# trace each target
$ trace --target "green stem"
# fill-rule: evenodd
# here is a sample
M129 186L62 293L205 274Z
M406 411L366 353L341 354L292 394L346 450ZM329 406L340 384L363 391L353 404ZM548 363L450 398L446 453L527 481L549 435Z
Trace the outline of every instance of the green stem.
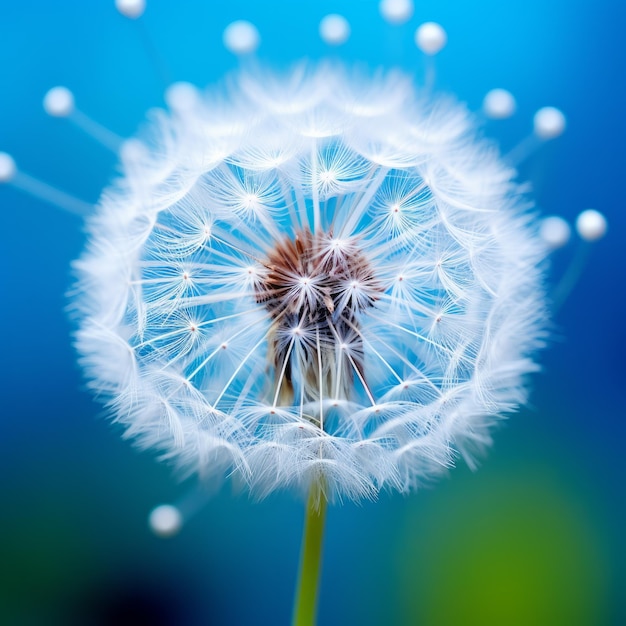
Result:
M316 612L322 550L323 537L326 507L326 499L318 484L314 484L311 489L307 505L306 515L300 559L300 568L293 615L292 626L314 626L316 621Z

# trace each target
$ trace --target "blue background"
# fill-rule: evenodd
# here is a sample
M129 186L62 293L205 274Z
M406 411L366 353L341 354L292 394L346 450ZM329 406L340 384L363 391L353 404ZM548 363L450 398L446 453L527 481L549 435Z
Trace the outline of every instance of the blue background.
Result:
M418 23L434 19L446 27L450 43L437 59L437 87L455 93L477 111L487 89L509 88L518 98L518 113L512 120L486 124L485 132L498 138L505 152L530 132L533 111L546 104L562 107L569 119L566 135L542 147L522 168L521 175L533 184L538 205L547 214L559 213L571 221L583 208L596 207L609 218L610 232L594 249L576 289L555 318L552 344L542 355L543 372L535 378L531 405L507 421L495 436L497 442L477 474L460 467L433 488L407 497L383 495L379 502L335 507L329 511L320 607L320 624L462 624L615 625L625 623L625 442L624 199L625 91L624 4L615 0L534 0L420 1L409 24L392 27L380 19L376 0L243 1L154 0L139 25L120 17L110 1L0 1L0 149L12 153L21 169L93 203L113 175L116 158L64 120L47 118L41 107L42 94L58 83L73 89L80 109L121 135L131 136L148 108L163 105L161 83L141 40L144 26L173 78L202 85L216 81L238 61L221 46L222 29L234 19L248 18L258 26L263 42L258 55L272 67L331 54L349 62L402 67L421 80L424 63L411 38ZM71 264L84 244L80 220L6 185L0 188L2 349L0 353L0 622L13 625L90 624L284 624L289 622L304 505L287 493L256 503L225 490L209 500L178 537L164 542L149 534L145 519L152 506L184 496L194 485L180 483L148 454L138 454L102 416L102 410L86 391L71 344L72 324L65 311ZM329 12L343 13L352 25L352 37L346 45L330 51L318 38L318 21ZM554 255L553 283L564 273L577 242Z

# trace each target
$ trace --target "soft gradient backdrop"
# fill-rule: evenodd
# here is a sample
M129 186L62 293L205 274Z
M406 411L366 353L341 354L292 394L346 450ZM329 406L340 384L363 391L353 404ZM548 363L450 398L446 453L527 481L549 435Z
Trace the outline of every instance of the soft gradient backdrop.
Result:
M437 87L452 92L477 110L487 89L507 87L518 97L518 114L511 121L485 124L485 133L499 138L505 152L530 132L533 111L546 104L562 107L569 119L566 135L545 146L524 165L521 174L533 184L540 209L572 219L584 208L595 207L607 214L611 231L596 247L574 293L555 317L552 345L542 354L543 373L535 377L532 405L507 421L495 436L496 444L477 474L460 467L432 489L408 497L384 496L377 503L332 508L329 512L320 608L320 625L462 625L613 626L626 623L625 586L625 310L625 52L626 5L618 0L422 0L408 24L394 28L380 19L377 0L152 0L140 25L120 17L110 0L0 0L0 151L10 152L22 169L93 203L116 170L114 157L64 120L47 118L40 104L45 90L60 83L74 90L79 107L117 133L131 136L150 107L163 106L161 81L141 41L147 32L173 79L212 84L238 64L220 43L223 29L232 20L246 18L258 25L263 41L258 55L272 67L329 55L375 67L401 66L421 81L424 61L412 42L417 24L434 19L446 27L450 43L437 59ZM102 416L102 409L85 390L71 344L72 324L64 311L72 261L84 245L80 220L4 185L0 190L0 288L2 343L0 354L0 623L13 626L206 625L287 624L289 620L304 506L286 493L257 504L226 490L212 497L176 538L164 541L150 535L145 520L152 506L185 496L194 486L180 483L148 454L138 454ZM351 40L339 49L329 50L318 37L318 21L329 12L343 13L353 26ZM554 256L553 281L557 282L576 250L576 241Z

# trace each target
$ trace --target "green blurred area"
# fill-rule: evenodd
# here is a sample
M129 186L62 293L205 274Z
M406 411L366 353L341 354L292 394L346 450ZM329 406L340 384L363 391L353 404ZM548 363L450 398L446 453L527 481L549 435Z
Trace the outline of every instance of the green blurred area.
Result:
M9 626L37 626L63 624L68 602L75 590L94 578L93 546L83 530L77 524L69 525L63 510L46 507L35 511L21 510L17 514L3 520L3 531L8 541L3 541L1 548L2 564L0 568L0 623Z
M609 560L602 533L578 492L574 494L561 486L544 471L526 472L478 480L466 477L456 482L452 490L446 488L445 497L435 496L428 507L413 511L405 531L406 545L401 547L401 609L404 615L403 623L427 626L598 626L609 624Z

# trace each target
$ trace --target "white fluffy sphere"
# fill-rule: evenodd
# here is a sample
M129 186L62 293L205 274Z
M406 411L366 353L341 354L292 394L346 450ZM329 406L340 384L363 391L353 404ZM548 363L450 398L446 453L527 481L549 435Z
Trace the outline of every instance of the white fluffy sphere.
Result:
M320 35L324 42L330 45L336 46L345 43L348 39L350 35L350 26L348 22L343 16L336 14L329 14L321 20L319 28Z
M414 6L413 0L381 0L379 7L381 14L386 21L392 24L402 24L408 21L413 16Z
M430 56L434 55L444 48L447 42L447 35L444 29L438 24L434 22L427 22L418 27L415 33L415 42L418 48L424 53Z
M486 95L483 101L483 110L486 116L492 119L505 119L512 116L516 109L516 102L514 96L508 91L504 89L498 88L489 91Z
M228 25L224 31L223 36L223 41L226 48L231 52L238 55L249 54L256 51L260 43L260 36L256 26L250 22L245 20L238 20Z
M0 152L0 183L6 183L11 181L15 176L17 169L14 159L9 154L4 152Z
M115 0L115 4L118 11L123 15L131 19L137 19L144 13L146 6L145 0Z
M329 500L372 498L382 489L406 492L439 475L460 455L470 463L489 442L492 423L526 400L525 376L536 369L532 356L541 344L545 321L541 263L546 251L525 200L490 144L481 140L465 107L418 91L397 71L366 78L326 64L316 68L300 66L284 77L268 72L232 76L226 89L188 100L189 107L156 116L142 141L124 144L123 177L104 193L96 215L88 222L88 248L75 266L79 279L75 308L80 321L76 343L91 386L108 403L117 422L144 448L155 448L185 472L219 480L229 475L261 497L279 488L305 491L320 482Z
M558 137L564 132L566 125L566 119L563 113L558 109L554 107L543 107L536 112L534 118L534 133L540 138L546 140Z
M47 114L56 117L66 117L72 114L74 110L74 97L71 91L65 87L61 86L58 86L51 89L44 95L43 106Z
M151 530L156 535L164 538L171 537L179 533L183 523L183 518L179 509L175 506L166 504L155 507L150 513L148 522Z
M192 109L196 105L200 96L197 88L189 82L177 82L172 84L166 89L165 96L165 101L170 109L182 112Z
M580 237L587 241L595 241L601 239L606 233L608 225L605 216L596 210L588 209L579 214L576 221L576 229Z
M542 220L540 228L540 235L543 240L550 249L557 249L566 245L570 238L571 234L571 228L567 221L558 216L551 216Z

